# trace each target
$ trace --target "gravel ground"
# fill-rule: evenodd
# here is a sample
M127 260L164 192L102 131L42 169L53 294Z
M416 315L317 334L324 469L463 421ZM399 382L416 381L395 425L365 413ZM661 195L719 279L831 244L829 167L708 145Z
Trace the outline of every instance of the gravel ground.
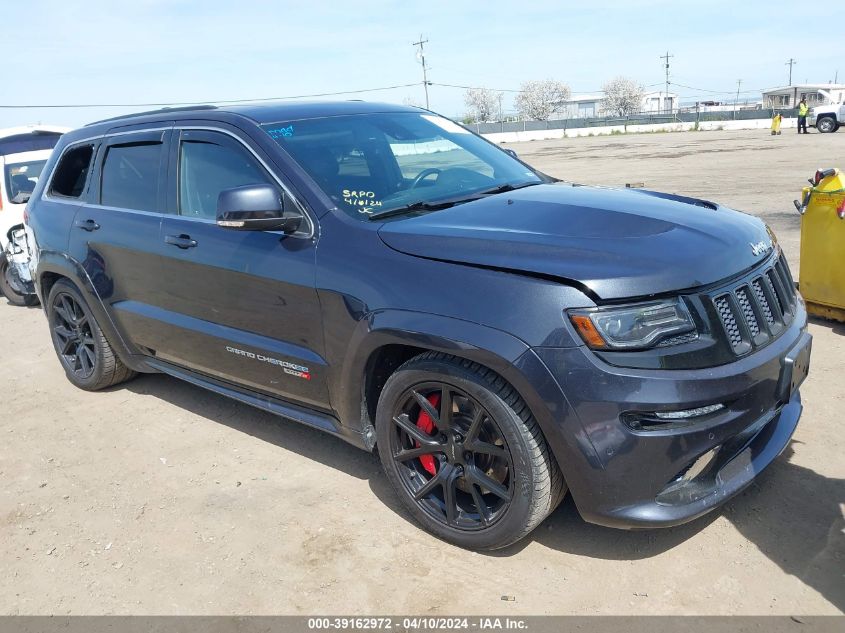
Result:
M814 356L811 374L803 389L806 410L792 445L750 488L719 511L684 527L654 531L622 532L585 524L569 498L536 532L515 547L492 555L467 552L440 542L416 527L396 502L375 458L330 437L163 376L147 376L98 395L75 390L65 379L52 350L42 312L1 304L0 309L0 384L5 385L0 422L0 612L7 614L399 614L836 614L845 610L845 475L842 379L845 325L813 322ZM845 165L845 134L800 136L788 132L778 138L757 131L682 133L573 139L512 145L526 161L561 178L588 183L643 182L649 187L706 197L761 216L774 227L794 267L798 268L798 217L790 203L817 166Z

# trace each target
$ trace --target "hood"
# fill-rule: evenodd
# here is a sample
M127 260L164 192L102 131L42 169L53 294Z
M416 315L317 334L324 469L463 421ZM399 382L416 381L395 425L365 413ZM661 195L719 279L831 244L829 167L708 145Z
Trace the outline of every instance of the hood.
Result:
M600 299L611 300L677 291L714 283L745 270L763 260L772 247L772 238L761 220L702 200L640 190L624 190L581 186L539 185L497 195L423 215L386 221L378 230L382 240L391 248L410 255L463 264L526 272L557 278L588 289Z

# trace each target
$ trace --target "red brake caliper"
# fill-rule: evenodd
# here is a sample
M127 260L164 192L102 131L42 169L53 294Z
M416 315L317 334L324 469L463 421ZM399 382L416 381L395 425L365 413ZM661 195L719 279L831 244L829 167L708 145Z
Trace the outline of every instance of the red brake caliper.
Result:
M424 409L421 409L416 423L419 428L429 435L433 435L436 430L437 430L431 417ZM419 459L422 466L430 475L436 475L436 461L433 455L422 455ZM427 397L428 400L436 409L439 405L440 394L434 393ZM417 448L421 445L417 442L415 442Z

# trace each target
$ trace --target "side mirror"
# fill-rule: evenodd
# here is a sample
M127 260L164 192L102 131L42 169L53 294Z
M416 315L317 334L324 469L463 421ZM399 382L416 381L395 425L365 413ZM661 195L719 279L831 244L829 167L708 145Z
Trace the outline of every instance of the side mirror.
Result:
M302 212L283 194L276 188L270 185L259 184L239 187L222 191L218 196L217 213L217 225L229 229L255 231L281 231L287 234L295 233L302 224L303 218Z

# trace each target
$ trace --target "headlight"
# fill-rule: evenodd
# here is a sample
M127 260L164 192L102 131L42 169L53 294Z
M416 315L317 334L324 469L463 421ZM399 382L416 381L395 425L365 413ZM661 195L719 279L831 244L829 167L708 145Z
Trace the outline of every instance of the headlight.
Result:
M569 317L583 339L592 349L616 349L625 350L649 348L669 337L695 332L695 325L684 302L677 299L633 305L605 307L569 311Z

